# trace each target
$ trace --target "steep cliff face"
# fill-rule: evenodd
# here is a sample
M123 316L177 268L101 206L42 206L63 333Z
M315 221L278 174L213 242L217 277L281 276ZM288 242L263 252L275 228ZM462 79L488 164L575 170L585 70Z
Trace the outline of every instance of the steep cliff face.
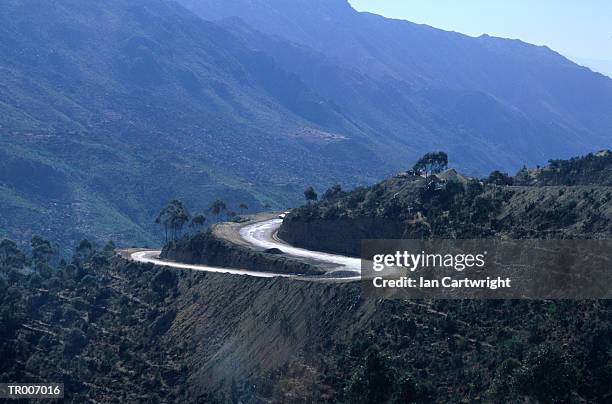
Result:
M247 403L262 393L278 399L293 397L296 401L319 396L331 388L320 382L326 377L321 366L326 355L326 347L331 348L336 338L348 338L355 331L356 321L371 321L374 308L360 300L359 284L331 284L297 281L279 278L271 279L205 274L191 286L188 293L180 297L178 304L182 308L167 336L168 340L185 341L191 345L191 353L186 362L190 372L189 387L191 394L200 398L207 398L232 394L229 388L233 383ZM198 295L197 301L190 298L193 293Z

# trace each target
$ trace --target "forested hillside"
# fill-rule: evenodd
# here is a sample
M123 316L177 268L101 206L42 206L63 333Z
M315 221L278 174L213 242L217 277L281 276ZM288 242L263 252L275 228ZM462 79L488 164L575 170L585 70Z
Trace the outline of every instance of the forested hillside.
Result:
M390 239L451 238L466 239L499 238L524 239L608 238L612 236L612 187L606 174L612 169L611 152L603 151L567 160L553 160L545 167L530 170L522 169L513 177L498 171L483 179L466 177L451 169L427 176L413 170L401 173L372 187L360 187L347 193L338 186L330 188L317 203L309 203L293 211L285 218L278 235L286 241L314 250L325 250L359 256L362 239Z
M381 301L360 297L360 283L334 284L277 278L269 279L169 269L131 263L115 255L110 244L99 250L86 241L79 243L72 259L55 264L44 240L37 240L31 257L25 255L6 239L0 245L0 379L65 383L65 402L81 403L85 401L160 402L177 401L261 403L266 401L363 403L384 402L435 402L464 401L563 402L609 402L612 361L611 308L609 301Z

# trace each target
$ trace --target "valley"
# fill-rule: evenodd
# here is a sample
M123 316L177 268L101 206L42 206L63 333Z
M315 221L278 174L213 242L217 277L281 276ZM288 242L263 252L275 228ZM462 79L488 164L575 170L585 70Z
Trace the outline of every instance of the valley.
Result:
M470 175L484 176L494 168L514 173L523 165L543 165L550 157L564 158L610 147L612 80L575 64L548 48L487 36L476 38L354 11L345 0L280 2L275 0L250 2L114 0L86 7L72 0L41 4L34 1L7 0L0 7L0 81L0 190L0 234L26 243L35 233L53 241L65 254L84 237L104 245L110 238L122 246L141 245L159 246L162 238L152 219L167 200L179 198L200 211L218 197L235 206L245 202L255 213L267 205L279 210L297 204L306 185L324 189L339 181L347 188L372 184L401 170L422 153L439 147L454 156L456 168ZM275 16L283 16L283 23L273 23Z

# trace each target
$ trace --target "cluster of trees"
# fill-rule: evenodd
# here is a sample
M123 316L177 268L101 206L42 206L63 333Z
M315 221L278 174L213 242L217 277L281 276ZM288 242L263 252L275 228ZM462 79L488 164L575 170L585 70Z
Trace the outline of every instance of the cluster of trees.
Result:
M321 200L330 200L338 198L347 194L343 191L340 184L335 184L328 188L322 195ZM318 194L312 186L308 186L304 191L304 196L308 204L315 202L319 199Z
M187 225L193 229L199 230L205 227L207 223L210 223L209 216L213 216L215 221L220 221L223 215L229 220L234 220L240 215L234 210L230 209L226 203L220 199L213 201L206 210L205 212L196 214L192 216L183 202L177 199L173 199L160 211L154 223L163 226L165 237L165 242L171 240L175 240L183 234L183 228ZM238 208L241 215L248 211L249 207L246 203L239 203ZM269 208L270 204L266 204L263 208Z
M16 243L11 240L5 239L0 242L0 266L3 266L17 268L22 268L26 263L27 259L25 255L20 251Z
M419 175L423 174L427 177L428 174L436 174L445 170L448 166L448 154L442 151L428 153L419 158L411 170L415 175ZM346 195L339 184L335 184L328 189L323 195L322 200L329 200ZM311 185L304 190L304 196L308 204L318 201L318 194Z
M429 384L417 381L411 372L397 368L388 354L383 353L377 348L370 348L359 365L355 368L345 388L346 400L353 403L402 403L425 402L431 401L429 397L431 393Z
M181 232L183 227L190 219L190 215L183 202L176 199L171 201L161 210L154 222L163 226L165 234L165 240L167 243L169 232L172 239L176 239L177 235Z
M329 354L335 362L336 369L344 375L338 378L343 386L341 402L362 403L376 403L448 402L459 396L468 403L472 401L526 403L609 402L611 389L609 381L612 374L612 346L608 321L611 307L607 302L545 301L523 301L515 300L450 302L440 300L428 303L428 307L441 313L437 315L407 301L382 301L378 310L387 315L378 317L374 327L377 331L360 331L349 348L342 346L340 352ZM589 322L584 320L578 313L588 313Z
M549 164L541 169L528 171L525 167L519 171L515 177L515 184L531 186L536 185L540 186L571 185L589 185L612 186L612 151L608 150L604 150L597 153L591 153L585 156L572 158L568 160L549 160Z
M415 163L412 169L414 173L419 174L424 173L427 178L428 174L436 174L441 172L448 167L448 154L442 151L436 152L431 152L424 155Z
M51 242L35 234L30 241L31 257L28 257L22 252L14 241L6 239L0 241L0 266L16 268L23 268L30 265L35 269L40 271L48 268L51 262L57 259L58 255L57 249L52 246Z
M36 236L31 239L29 252L23 252L17 244L10 240L0 240L0 359L0 380L27 380L40 383L50 380L64 383L67 402L110 401L130 402L143 400L152 402L177 401L177 391L184 382L178 363L173 363L180 345L158 343L173 312L168 308L177 292L178 272L116 259L114 243L110 242L101 248L87 240L80 241L73 250L72 258L58 256L57 248L41 237ZM153 395L163 396L165 400L154 399ZM105 388L114 384L122 385L112 389Z
M316 220L359 219L354 221L346 221L346 226L355 226L342 232L354 235L354 239L329 237L324 247L340 253L358 255L359 239L378 238L385 232L387 238L476 238L499 237L524 238L606 238L610 233L612 222L605 208L609 205L612 195L607 188L594 185L590 190L581 190L569 186L560 190L541 189L536 194L513 186L522 184L514 177L500 171L493 171L487 178L472 178L432 175L422 180L415 171L410 175L400 175L372 186L358 188L348 193L342 192L340 187L331 187L318 203L309 203L295 210L282 228L283 236L295 243L317 249L318 239L299 235L304 233L296 230L304 224ZM431 153L424 156L415 165L418 170L420 166L429 173L441 170L447 162L447 155ZM555 163L556 167L597 167L608 159L609 153L601 153L581 160L572 160L568 163ZM393 219L398 225L379 226L371 229L363 229L357 224L362 217ZM577 170L573 178L586 178L587 170L579 175ZM305 192L306 197L314 193L310 189ZM550 169L546 168L541 171L548 174ZM332 197L339 192L341 197ZM569 181L563 177L560 182Z
M318 199L318 195L312 186L310 186L306 188L304 192L304 196L306 200L308 203L317 201Z
M513 178L511 177L506 173L504 173L498 170L496 170L492 172L491 173L486 180L487 183L495 185L502 185L500 186L509 185L513 185Z

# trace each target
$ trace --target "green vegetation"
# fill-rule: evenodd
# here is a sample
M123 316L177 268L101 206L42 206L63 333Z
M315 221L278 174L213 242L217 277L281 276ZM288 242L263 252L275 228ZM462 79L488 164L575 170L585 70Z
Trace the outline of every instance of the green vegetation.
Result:
M173 359L180 350L178 346L158 343L172 319L172 311L167 308L167 303L177 292L177 275L174 271L155 270L151 267L142 267L117 259L111 242L104 249L100 249L83 239L75 249L71 262L62 260L54 266L49 259L52 252L48 241L36 236L32 241L32 255L28 258L9 240L0 241L0 379L4 381L21 380L43 383L51 380L65 383L67 402L82 402L95 399L102 401L155 401L163 398L170 400L176 399L185 376L181 371L182 364Z
M197 232L205 228L208 220L204 214L197 214L192 216L183 202L174 198L160 211L154 222L164 228L165 244L175 241L183 236L183 228L187 223L189 228ZM207 209L207 213L215 216L217 222L221 219L221 215L225 213L227 220L230 221L239 219L237 213L229 209L225 202L221 198L213 201ZM241 212L245 211L248 207L245 202L238 205Z
M343 192L340 184L335 184L326 190L322 197L322 199L332 199L337 198L345 194Z
M76 246L72 259L33 271L32 258L21 253L12 242L4 240L0 242L0 374L1 380L58 381L65 383L67 402L102 401L199 401L214 402L267 400L320 401L343 403L414 402L442 403L456 400L494 402L607 402L612 393L609 382L612 375L612 305L607 301L415 301L362 299L359 285L350 283L334 285L277 279L261 279L176 270L132 263L116 256L110 243L101 250L85 239Z
M428 173L431 174L437 174L441 172L447 168L448 164L448 155L444 152L430 152L421 157L413 166L413 172L418 173L424 172L426 177Z
M279 368L258 375L254 384L265 397L299 397L298 401L321 401L347 403L408 402L452 402L458 399L468 402L607 402L612 395L609 381L612 376L612 307L608 301L518 301L374 300L361 297L359 285L319 285L305 283L304 289L290 281L268 295L261 288L250 301L266 302L267 309L252 309L257 322L269 318L261 327L250 325L260 332L274 328L277 335L263 334L261 342L266 348L273 337L281 349L302 353ZM376 238L417 237L609 238L612 234L612 203L610 187L596 184L569 186L512 186L516 178L497 172L482 180L463 176L452 169L425 177L407 172L376 185L346 192L339 186L331 186L318 203L311 202L291 212L285 220L281 237L304 234L311 238L299 239L311 249L341 251L378 232ZM171 247L173 254L203 252L208 257L219 251L203 233L181 239ZM234 394L250 396L240 386ZM585 167L577 158L573 164ZM252 321L247 313L242 320ZM586 179L585 173L573 172ZM250 348L253 341L245 336Z
M248 209L249 208L247 204L245 203L240 203L238 207L240 211L240 214L244 214Z
M201 214L196 214L191 220L191 222L189 226L193 228L203 228L207 220L205 215Z
M589 185L612 186L612 152L609 150L604 150L597 153L591 153L585 156L572 158L568 160L550 160L546 167L530 170L523 169L517 174L516 183L518 185L544 186L563 185L573 186L580 185Z
M48 268L51 260L57 253L49 241L44 239L37 235L36 235L31 239L32 262L34 269L41 271Z
M318 196L316 192L312 186L309 186L304 192L304 196L308 203L313 202L317 200L318 198Z
M503 173L497 170L494 170L489 176L486 180L487 183L497 185L503 186L504 185L513 185L514 179L507 174L508 173Z
M461 238L465 239L499 237L508 238L608 238L612 233L612 189L599 174L608 172L612 166L608 151L562 162L558 161L549 166L533 171L523 169L514 178L497 171L484 180L464 176L451 169L423 178L414 171L403 173L370 187L360 187L350 192L330 189L325 197L317 203L310 203L292 211L284 221L279 233L284 240L311 249L338 252L358 256L361 239L384 238ZM426 155L418 165L431 160ZM577 183L580 185L560 185Z
M391 357L386 354L382 354L379 350L371 348L364 358L362 363L353 373L345 389L347 402L356 403L404 403L423 402L427 400L427 391L422 391L420 387L416 382L413 375L409 372L402 374L402 371L393 366Z
M165 242L168 243L168 232L170 229L171 235L171 239L174 240L181 234L183 226L189 221L191 217L183 203L176 199L169 202L162 210L156 218L155 223L163 226L165 234Z
M208 213L212 214L218 217L224 212L227 211L227 207L224 201L219 199L213 201L209 207L208 209Z
M0 243L0 263L3 267L22 268L24 267L26 262L26 258L24 254L19 250L17 244L11 240L3 239Z
M380 402L449 402L461 396L465 401L504 402L528 402L559 403L585 400L589 402L605 402L612 392L606 381L611 376L612 352L604 353L611 348L610 341L603 343L602 337L611 336L610 315L611 306L605 301L595 302L455 301L419 302L385 301L378 308L375 323L367 330L360 333L333 361L336 370L343 366L352 369L342 397L343 402L375 403ZM375 389L373 383L385 379L384 388Z

